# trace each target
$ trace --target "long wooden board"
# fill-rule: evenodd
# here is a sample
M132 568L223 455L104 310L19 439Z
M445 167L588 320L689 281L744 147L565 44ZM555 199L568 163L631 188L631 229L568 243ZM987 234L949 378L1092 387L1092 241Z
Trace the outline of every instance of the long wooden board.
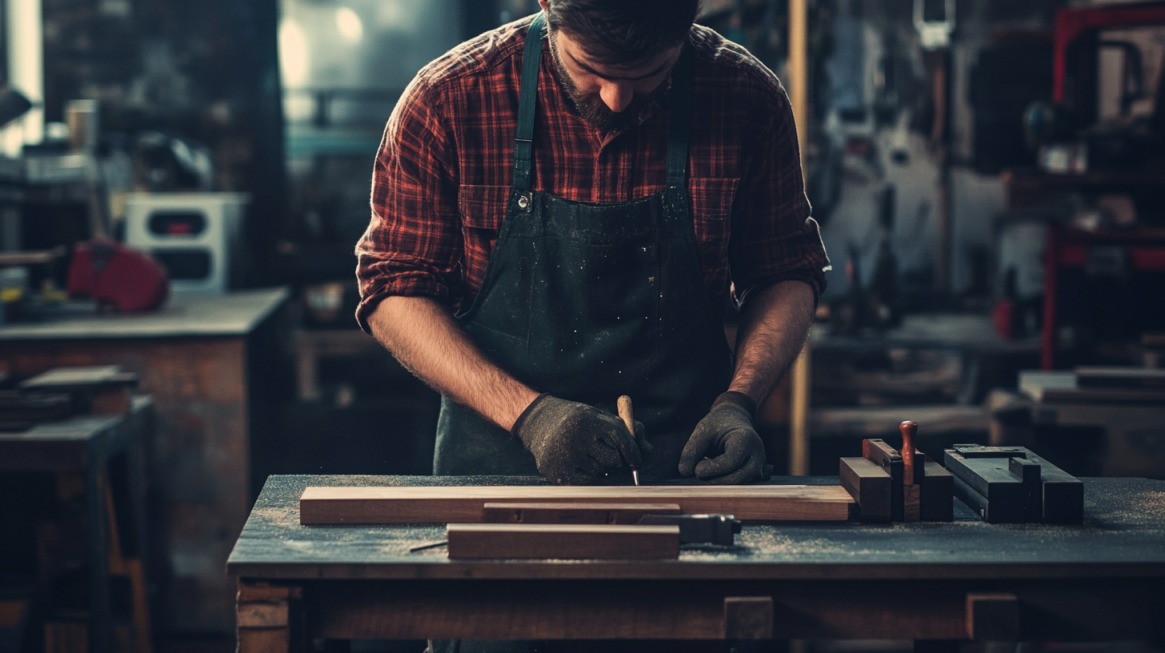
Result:
M498 502L601 503L677 503L684 512L690 514L710 513L729 514L744 521L848 521L855 503L848 492L840 486L784 485L757 485L753 486L477 486L390 487L320 486L306 488L300 498L300 524L311 525L433 523L481 523L484 504Z

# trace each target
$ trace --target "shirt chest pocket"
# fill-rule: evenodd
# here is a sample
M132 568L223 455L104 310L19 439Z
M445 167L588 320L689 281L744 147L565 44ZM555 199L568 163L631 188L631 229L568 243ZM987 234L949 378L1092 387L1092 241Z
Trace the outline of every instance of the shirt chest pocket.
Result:
M491 185L461 185L458 194L458 207L462 225L464 264L470 288L478 288L485 274L489 257L495 247L501 227L504 222L510 190L509 186Z
M706 265L713 261L723 261L726 256L731 232L731 219L734 200L739 184L739 178L690 178L689 185L692 205L694 234L700 251L702 262Z

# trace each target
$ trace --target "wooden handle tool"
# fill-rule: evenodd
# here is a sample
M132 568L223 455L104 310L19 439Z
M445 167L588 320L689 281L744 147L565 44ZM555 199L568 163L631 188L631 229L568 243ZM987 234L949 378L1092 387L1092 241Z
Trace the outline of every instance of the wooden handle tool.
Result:
M617 400L617 411L618 415L622 420L634 439L635 431L632 409L632 399L627 395L620 395ZM635 486L640 486L639 471L636 466L630 465L633 482Z
M903 482L908 485L915 483L914 469L915 465L915 449L913 441L917 430L917 423L911 420L906 420L901 422L899 428L902 439L902 445L900 453L903 463Z

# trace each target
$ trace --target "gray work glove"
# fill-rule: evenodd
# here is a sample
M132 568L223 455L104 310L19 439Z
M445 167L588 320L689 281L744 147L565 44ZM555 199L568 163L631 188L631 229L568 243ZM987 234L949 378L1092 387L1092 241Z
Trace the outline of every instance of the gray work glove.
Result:
M708 413L696 426L681 454L678 467L680 474L684 476L695 476L701 481L718 484L740 484L763 480L765 476L765 446L754 425L755 402L745 394L729 390L717 397Z
M607 475L623 472L630 478L629 466L641 467L642 463L641 449L634 436L617 416L585 404L562 399L543 393L525 409L513 426L512 432L534 456L539 474L557 484L592 484ZM636 432L641 437L643 430L642 424L635 421Z

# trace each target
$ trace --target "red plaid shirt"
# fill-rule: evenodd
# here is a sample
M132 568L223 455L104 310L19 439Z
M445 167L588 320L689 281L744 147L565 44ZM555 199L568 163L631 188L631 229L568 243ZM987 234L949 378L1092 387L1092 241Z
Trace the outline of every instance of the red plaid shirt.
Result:
M488 32L457 47L422 69L403 94L387 124L374 167L370 224L355 248L361 300L356 318L366 332L368 314L388 295L426 295L466 309L479 290L502 222L510 187L524 41L530 17ZM804 190L797 140L788 98L778 79L744 50L701 25L691 30L693 106L689 174L695 233L709 300L721 306L732 283L738 299L754 288L789 279L805 280L820 294L829 263ZM661 191L666 178L667 110L659 107L636 128L606 139L580 118L559 82L548 48L544 48L540 71L532 187L577 202L622 203Z

